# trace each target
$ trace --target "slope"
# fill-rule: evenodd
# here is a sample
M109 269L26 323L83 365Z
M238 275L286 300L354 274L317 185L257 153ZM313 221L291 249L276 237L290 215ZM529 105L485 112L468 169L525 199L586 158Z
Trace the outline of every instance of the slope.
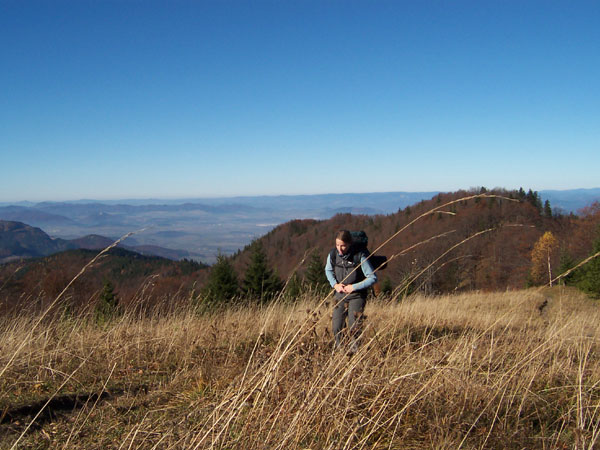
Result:
M392 214L375 216L340 214L328 220L297 220L282 224L260 239L272 265L284 279L295 271L303 275L309 255L315 251L325 264L326 255L333 246L333 236L338 229L365 230L370 238L370 249L374 250L392 236L396 236L379 251L390 258L387 270L380 273L380 279L388 279L394 287L421 290L426 293L451 292L461 290L498 290L520 288L526 285L531 263L531 249L543 232L550 231L557 237L561 248L571 249L573 259L581 259L591 247L591 235L578 231L585 221L575 216L544 216L537 193L499 190L488 192L483 189L476 192L462 191L440 194L427 201L422 201ZM249 260L249 247L233 257L234 264L239 273L243 272ZM552 259L557 268L560 252L556 252ZM473 197L480 193L489 197Z

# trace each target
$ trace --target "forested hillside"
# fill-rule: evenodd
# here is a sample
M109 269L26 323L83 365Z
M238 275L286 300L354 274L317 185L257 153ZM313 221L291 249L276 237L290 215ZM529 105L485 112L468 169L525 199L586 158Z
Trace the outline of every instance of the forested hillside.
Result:
M378 253L389 256L388 268L379 274L381 283L392 289L420 290L426 293L436 293L475 290L500 290L524 287L529 284L540 284L548 279L547 271L535 274L532 249L544 234L549 231L555 240L550 252L551 276L555 276L589 255L598 236L597 228L600 223L600 208L597 203L582 211L580 215L567 215L553 214L551 205L547 202L543 205L536 192L494 190L488 193L484 188L478 192L462 191L437 195L432 199L400 210L394 214L374 216L339 214L328 220L295 220L279 226L259 240L270 264L284 279L296 272L301 280L312 262L318 260L324 266L326 256L334 244L334 234L338 229L363 230L368 234L372 251L391 238ZM249 246L233 258L233 266L242 274L249 261L253 246ZM467 199L477 194L485 196Z
M233 256L219 255L212 268L187 260L177 262L155 257L148 257L121 249L114 249L85 271L65 294L71 305L87 305L95 302L109 286L124 304L135 303L142 294L147 304L170 306L173 298L185 298L197 304L211 305L225 301L242 302L273 299L285 287L284 296L293 298L309 289L328 289L323 272L326 256L333 246L335 232L340 229L365 230L370 239L370 249L388 257L388 268L379 272L378 292L400 296L417 291L426 294L436 294L479 290L498 291L545 284L600 249L600 205L595 203L577 215L553 214L550 203L542 205L538 195L530 190L486 192L482 187L481 191L440 194L431 199L399 210L395 214L373 216L340 214L328 220L296 220L284 223ZM4 307L20 304L41 306L53 300L98 252L89 250L72 250L43 258L0 265L0 303ZM563 280L595 295L600 295L600 260L596 259Z
M0 220L0 263L21 258L45 256L54 253L71 249L76 248L76 245L68 241L61 239L52 239L40 229L20 222L6 221Z
M95 303L107 287L115 294L124 306L143 298L146 305L153 307L160 302L168 304L170 298L183 292L190 293L196 284L200 285L205 279L207 266L190 260L174 261L163 258L143 255L120 248L113 248L81 274L63 295L64 303L76 308L83 308ZM0 309L9 309L18 305L27 309L42 309L56 298L94 257L98 255L98 251L78 249L55 254L47 257L21 261L0 265Z

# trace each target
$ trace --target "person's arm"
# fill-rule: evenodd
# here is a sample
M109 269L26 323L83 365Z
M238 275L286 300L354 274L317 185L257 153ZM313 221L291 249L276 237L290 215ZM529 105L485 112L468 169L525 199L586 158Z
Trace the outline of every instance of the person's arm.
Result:
M331 259L329 254L328 254L325 267L325 274L332 288L334 288L337 283L337 282L333 268L331 264Z
M369 260L363 254L361 257L361 267L363 272L366 278L360 282L356 283L352 285L353 290L355 291L363 289L370 287L377 282L377 276L373 269L373 268Z

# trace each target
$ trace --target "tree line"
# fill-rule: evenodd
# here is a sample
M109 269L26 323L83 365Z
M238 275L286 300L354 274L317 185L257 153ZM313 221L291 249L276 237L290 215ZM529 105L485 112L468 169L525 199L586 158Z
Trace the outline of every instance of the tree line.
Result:
M206 283L201 292L202 301L210 305L226 303L236 300L255 301L261 303L265 303L284 293L286 297L295 297L305 291L310 290L321 293L327 290L329 285L324 273L324 263L316 251L310 254L306 270L303 277L296 272L291 275L284 284L277 271L271 268L262 241L256 240L249 245L250 257L241 281L239 278L229 258L222 254L217 255L217 260L211 269Z

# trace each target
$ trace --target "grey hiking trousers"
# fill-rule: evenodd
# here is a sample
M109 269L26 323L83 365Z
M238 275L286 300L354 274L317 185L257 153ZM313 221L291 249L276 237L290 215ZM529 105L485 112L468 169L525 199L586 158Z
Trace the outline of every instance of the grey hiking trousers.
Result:
M362 318L367 300L361 296L351 295L344 299L338 301L333 310L332 317L332 329L335 339L335 348L338 349L342 344L343 332L347 319L350 339L350 351L355 352L358 347L358 342L362 329Z

